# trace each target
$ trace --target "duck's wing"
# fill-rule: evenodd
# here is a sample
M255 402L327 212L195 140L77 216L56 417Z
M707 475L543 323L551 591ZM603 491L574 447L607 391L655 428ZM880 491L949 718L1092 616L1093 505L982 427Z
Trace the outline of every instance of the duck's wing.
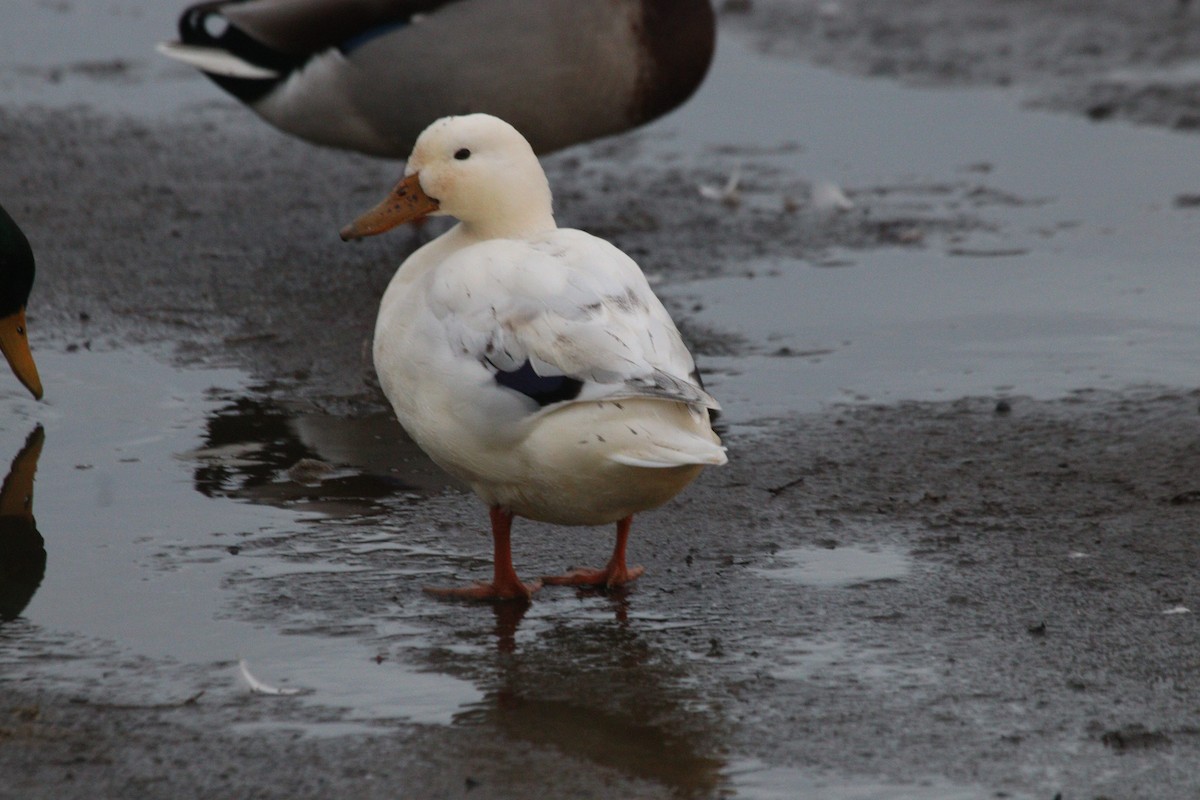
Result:
M201 9L215 4L231 24L262 43L279 51L296 55L309 54L335 46L341 46L376 29L408 22L414 15L430 12L455 0L248 0L244 2L203 3L192 8Z
M188 7L179 18L180 41L159 45L160 51L215 76L261 80L278 77L301 65L312 55L331 48L353 48L356 44L411 21L415 15L430 12L455 0L212 0Z
M701 387L693 360L672 320L634 262L609 243L578 231L561 230L536 241L493 240L463 250L445 262L431 278L430 307L456 357L475 361L499 386L522 394L542 407L564 402L647 397L668 399L715 410L720 404Z

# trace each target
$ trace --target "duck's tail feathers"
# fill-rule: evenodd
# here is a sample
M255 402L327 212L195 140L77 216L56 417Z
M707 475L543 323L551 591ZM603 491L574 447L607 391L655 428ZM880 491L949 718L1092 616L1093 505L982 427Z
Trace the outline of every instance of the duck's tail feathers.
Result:
M727 463L726 448L701 437L680 432L676 435L669 437L659 437L639 443L637 447L630 447L609 455L611 460L622 465L658 469L695 465L718 466Z
M243 102L253 105L274 90L287 76L307 63L311 53L301 50L282 49L251 34L235 23L235 18L261 5L257 3L227 2L223 0L210 0L186 8L180 17L178 25L179 41L159 44L159 52L197 68L208 78ZM274 7L281 4L273 3L263 5Z
M161 42L156 47L158 52L196 68L211 76L226 78L275 81L284 76L282 71L254 64L222 49L200 45L193 45L180 42Z
M719 411L720 405L717 400L699 385L676 377L660 369L655 369L650 373L626 379L621 390L614 391L613 396L648 397L679 401L689 405Z

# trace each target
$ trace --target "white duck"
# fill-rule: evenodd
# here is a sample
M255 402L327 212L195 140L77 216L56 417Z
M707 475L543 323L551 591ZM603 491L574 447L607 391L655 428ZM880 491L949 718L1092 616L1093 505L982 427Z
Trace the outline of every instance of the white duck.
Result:
M278 129L313 142L393 158L405 158L419 133L438 117L469 112L491 112L517 125L540 153L633 128L667 112L688 98L705 77L715 46L715 22L710 0L287 0L209 0L186 9L179 20L180 41L159 45L161 52L196 67Z
M383 389L404 428L438 465L470 486L491 509L495 557L493 581L466 588L429 590L449 596L500 599L529 597L542 583L521 583L511 563L510 534L513 515L557 524L586 525L617 523L617 542L607 567L543 579L552 584L619 586L640 576L643 568L626 566L626 546L633 514L664 504L695 478L703 466L726 463L725 451L710 424L708 411L719 405L702 387L696 367L676 328L635 262L609 243L581 231L556 227L548 181L529 143L510 124L487 114L440 118L419 136L402 180L381 204L341 231L344 240L372 235L426 214L453 215L460 223L410 256L398 269L383 297L375 331L374 361Z

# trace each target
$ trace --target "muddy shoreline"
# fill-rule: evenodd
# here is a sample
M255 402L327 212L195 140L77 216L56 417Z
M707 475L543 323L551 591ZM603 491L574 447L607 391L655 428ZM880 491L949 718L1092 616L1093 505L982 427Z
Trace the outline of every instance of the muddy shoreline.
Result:
M229 613L273 627L368 639L383 670L401 660L481 686L482 699L445 726L381 719L371 731L322 736L300 733L315 719L340 715L290 698L249 695L215 672L145 660L115 670L110 680L65 687L19 659L4 662L0 708L0 797L527 797L770 797L783 790L837 798L877 785L879 796L1186 799L1200 794L1200 740L1193 713L1200 686L1195 572L1200 488L1200 394L1191 386L1082 392L1054 401L992 396L935 403L847 406L744 425L727 434L731 466L708 472L667 511L642 518L633 551L648 573L627 597L546 595L525 615L433 602L408 583L383 592L347 571L313 587L289 578L233 581ZM0 170L0 197L27 228L41 265L29 320L38 349L147 347L183 365L236 365L252 374L254 397L290 410L358 417L385 410L366 355L378 297L409 243L399 236L345 246L335 232L394 179L394 165L285 140L238 108L215 107L180 120L115 118L92 110L0 110L0 145L21 168ZM1016 86L1035 105L1190 130L1200 118L1192 91L1144 91L1145 80L1113 79L1117 69L1168 69L1200 53L1199 12L1170 3L978 4L940 0L885 7L864 1L797 5L761 1L723 23L775 55L898 80ZM849 215L749 204L735 210L696 201L696 182L720 184L725 164L644 166L637 133L550 158L560 220L614 240L662 284L735 272L744 260L775 256L819 260L833 249L920 248L987 225L978 208L960 201L979 186L968 179L926 208L863 186ZM384 506L395 522L468 554L480 547L480 516L475 500L450 487L417 506ZM795 555L849 548L901 556L904 576L821 588L785 579ZM736 153L759 195L804 197L808 177L775 172L765 154ZM565 552L547 529L533 525L517 544L522 569L558 571ZM702 327L684 305L674 309L699 355L738 355L748 346L731 332ZM430 641L415 651L404 638L344 630L344 619L422 620ZM0 637L38 641L44 659L70 659L84 644L19 622ZM289 559L294 541L336 549L338 531L316 527L256 544L263 555ZM140 696L138 680L167 674L177 692ZM571 531L571 553L601 555L600 541ZM394 564L352 554L339 556L366 569Z
M1200 98L1189 72L1200 53L1200 12L1185 1L1135 4L1114 0L1070 0L1053 3L1002 2L966 3L955 0L918 0L885 6L865 0L801 3L784 0L755 0L746 11L741 3L726 3L728 26L750 33L764 52L802 59L857 74L931 86L978 86L1013 87L1031 107L1084 115L1096 121L1120 120L1189 132L1200 129Z
M1194 535L1200 468L1200 393L1148 389L1119 395L1085 393L1056 403L1013 399L1006 413L990 400L850 408L775 424L735 443L757 455L708 474L667 513L646 514L636 553L649 575L628 597L581 598L582 619L545 625L452 604L433 604L412 587L398 586L385 597L338 576L294 605L278 606L285 579L241 586L243 613L283 626L318 616L332 624L364 612L389 618L431 614L440 622L426 666L488 686L482 702L449 727L383 723L376 734L324 737L286 732L315 713L291 701L236 692L202 675L181 679L179 696L139 703L127 679L64 695L35 679L9 684L1 757L13 797L111 796L200 797L233 792L265 797L322 796L330 791L388 798L403 787L430 796L507 797L551 789L578 796L720 797L740 755L809 775L871 775L900 788L938 777L964 796L1041 796L1051 789L1075 796L1186 797L1195 792L1198 742L1188 700L1197 692L1195 616L1167 612L1197 602L1190 566L1200 557ZM834 588L796 586L778 592L792 551L849 547L910 552L915 580L875 580ZM418 512L469 549L478 535L474 499L451 491ZM527 528L518 560L529 571L555 568L561 557L553 540ZM598 724L638 741L638 751L599 751L567 744ZM840 656L825 670L793 654L829 646ZM276 733L223 733L258 721L284 729ZM399 641L381 641L382 668L404 647ZM678 687L683 678L703 688L699 705Z

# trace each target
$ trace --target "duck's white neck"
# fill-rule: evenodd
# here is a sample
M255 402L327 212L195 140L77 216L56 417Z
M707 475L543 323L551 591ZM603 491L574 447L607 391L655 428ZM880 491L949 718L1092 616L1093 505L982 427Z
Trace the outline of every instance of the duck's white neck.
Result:
M445 210L460 220L463 233L477 240L525 238L557 228L553 214L552 197L548 183L540 167L534 159L531 168L511 172L501 181L477 182L470 194L446 205Z
M479 220L461 220L459 227L464 235L479 242L494 239L517 239L531 237L557 228L554 216L547 210L523 209L522 213L506 215L502 218L487 218Z

